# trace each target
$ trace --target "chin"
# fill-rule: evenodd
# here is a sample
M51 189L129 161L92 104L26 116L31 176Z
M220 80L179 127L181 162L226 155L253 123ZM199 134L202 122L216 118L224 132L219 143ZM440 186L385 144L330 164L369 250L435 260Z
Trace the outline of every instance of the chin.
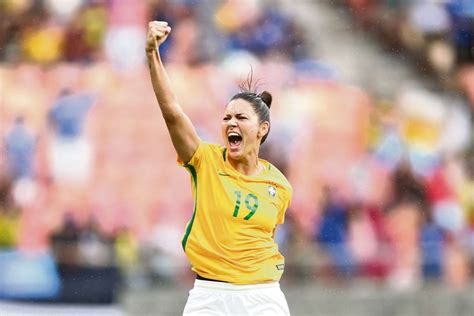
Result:
M235 151L231 151L230 148L227 148L228 153L228 157L232 159L233 160L238 160L242 157L242 153L241 150Z

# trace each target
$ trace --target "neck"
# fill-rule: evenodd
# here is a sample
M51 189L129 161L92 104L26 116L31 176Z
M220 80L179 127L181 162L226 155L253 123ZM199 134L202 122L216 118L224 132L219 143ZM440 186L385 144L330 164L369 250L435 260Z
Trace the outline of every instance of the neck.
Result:
M249 176L258 174L259 173L264 169L263 165L259 163L258 156L258 148L257 150L250 153L245 157L242 157L244 158L237 160L233 160L230 156L229 158L229 162L235 170L242 174Z

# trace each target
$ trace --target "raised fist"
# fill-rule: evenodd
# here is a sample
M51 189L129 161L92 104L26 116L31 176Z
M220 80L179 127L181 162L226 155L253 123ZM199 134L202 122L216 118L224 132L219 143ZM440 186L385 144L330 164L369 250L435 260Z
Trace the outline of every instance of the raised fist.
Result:
M171 31L171 27L169 26L167 22L161 21L153 21L148 23L148 28L146 44L146 51L147 53L155 51L166 39Z

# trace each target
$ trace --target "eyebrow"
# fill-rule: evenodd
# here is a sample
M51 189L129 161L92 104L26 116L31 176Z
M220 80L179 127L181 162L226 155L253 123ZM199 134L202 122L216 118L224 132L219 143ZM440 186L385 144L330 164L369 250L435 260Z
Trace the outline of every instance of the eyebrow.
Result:
M248 116L248 114L243 112L238 112L240 113L236 113L235 116L239 116L243 115ZM223 116L229 116L232 114L226 114Z

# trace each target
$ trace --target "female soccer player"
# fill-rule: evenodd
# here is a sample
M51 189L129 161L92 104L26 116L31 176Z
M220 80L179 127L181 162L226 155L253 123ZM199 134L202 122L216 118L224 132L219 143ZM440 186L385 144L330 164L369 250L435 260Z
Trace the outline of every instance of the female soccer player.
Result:
M165 41L171 30L166 22L149 22L146 49L153 88L180 163L191 173L194 201L194 212L182 238L182 246L197 276L184 310L184 315L289 315L288 305L278 283L284 269L284 260L273 238L276 225L283 223L285 212L291 200L292 188L284 175L268 162L258 157L260 145L264 142L270 129L269 111L272 99L269 92L258 94L246 91L234 95L226 106L222 122L222 136L226 146L205 143L200 140L190 120L182 110L172 90L158 50L160 44Z

